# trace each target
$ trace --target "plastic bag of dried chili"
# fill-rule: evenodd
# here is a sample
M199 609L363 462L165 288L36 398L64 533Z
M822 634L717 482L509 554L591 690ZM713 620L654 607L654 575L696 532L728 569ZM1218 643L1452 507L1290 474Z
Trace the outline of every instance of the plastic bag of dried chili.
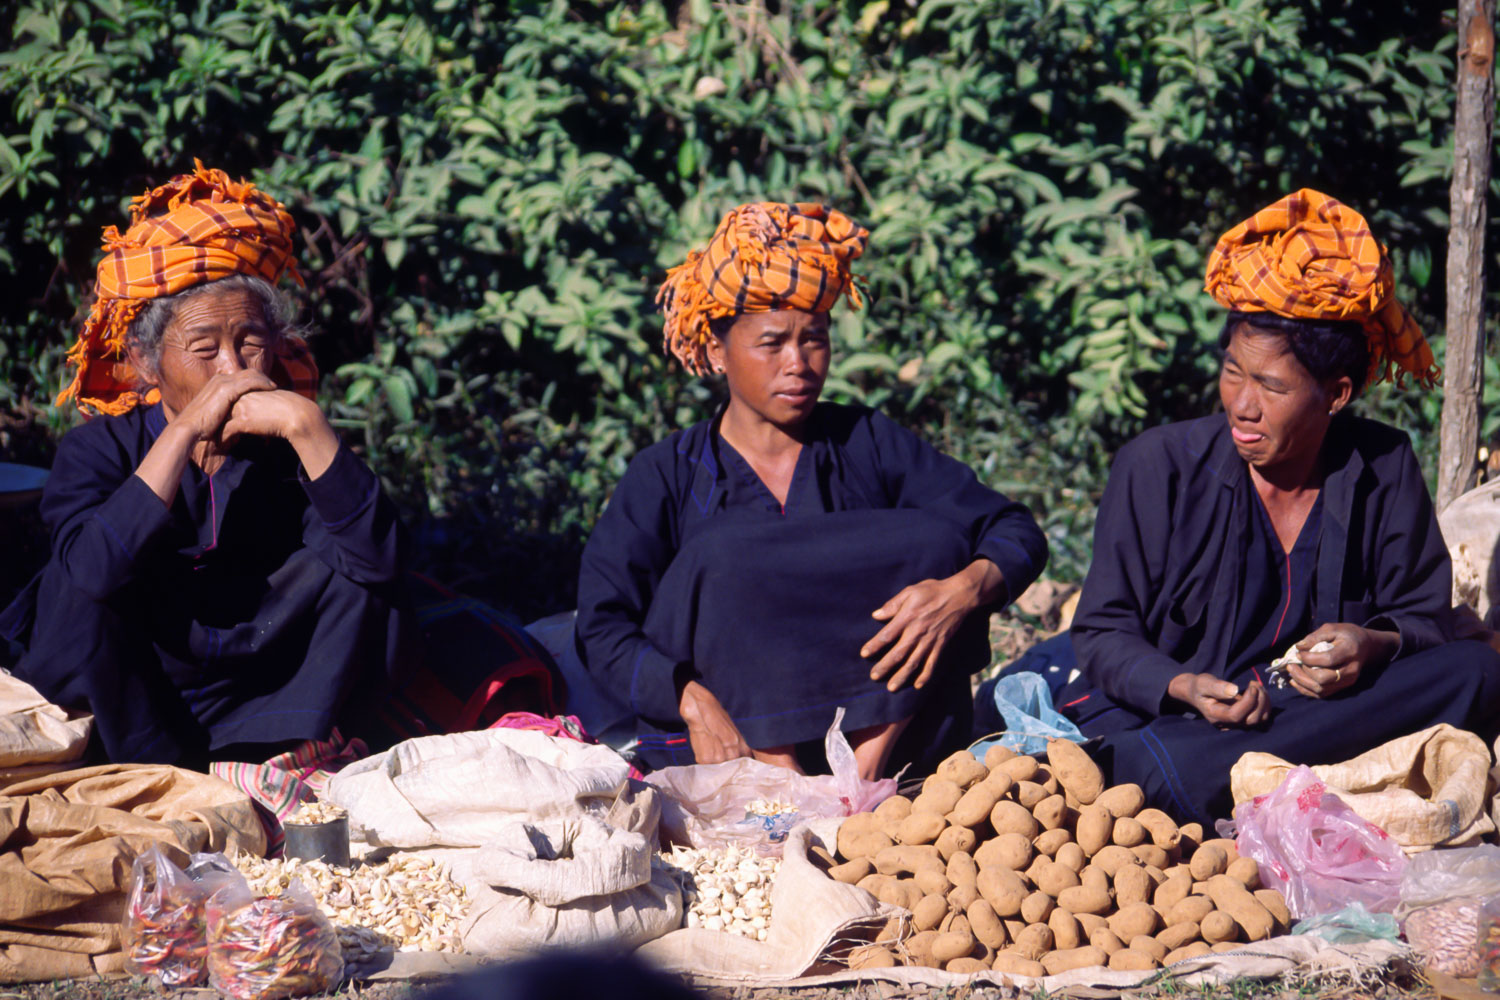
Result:
M232 884L212 894L207 905L209 981L212 987L235 1000L276 1000L332 990L342 979L344 966L341 949L334 928L302 885L295 882L283 894L273 897L254 897L245 884Z
M207 936L205 918L206 888L188 877L159 846L154 845L135 859L132 865L131 885L122 926L122 939L127 967L137 974L158 976L163 985L177 987L199 986L207 980Z

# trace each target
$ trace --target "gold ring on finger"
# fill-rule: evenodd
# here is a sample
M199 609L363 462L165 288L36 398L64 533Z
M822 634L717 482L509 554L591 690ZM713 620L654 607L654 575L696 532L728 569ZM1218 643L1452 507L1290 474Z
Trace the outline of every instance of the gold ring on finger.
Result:
M1335 683L1341 682L1341 668L1336 668L1334 672L1335 674Z

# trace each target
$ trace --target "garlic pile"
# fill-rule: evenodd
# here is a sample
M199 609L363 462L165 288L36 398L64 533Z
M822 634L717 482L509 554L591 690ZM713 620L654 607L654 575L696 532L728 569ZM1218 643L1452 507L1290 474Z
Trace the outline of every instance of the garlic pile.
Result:
M268 860L242 854L233 860L256 894L277 896L296 879L307 889L335 927L346 956L352 960L390 950L462 952L457 930L470 904L463 885L452 880L446 867L420 855L403 855L375 864L357 863L349 868L292 859Z
M316 825L347 817L346 811L341 807L332 803L317 801L302 802L292 814L283 821L283 825Z
M770 888L780 864L780 858L761 857L752 850L735 846L697 850L678 846L658 857L662 862L678 873L683 892L686 926L733 933L761 941L767 940L771 917ZM781 810L767 810L769 815Z

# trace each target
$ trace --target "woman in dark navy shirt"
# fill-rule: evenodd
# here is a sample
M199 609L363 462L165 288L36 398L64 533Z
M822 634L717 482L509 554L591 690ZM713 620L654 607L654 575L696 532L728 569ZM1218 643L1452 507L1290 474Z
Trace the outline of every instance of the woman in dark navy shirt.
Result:
M731 211L708 248L674 271L664 289L668 346L693 371L723 373L731 398L719 414L645 450L632 462L586 546L579 585L578 645L587 667L637 715L641 757L653 766L749 756L796 768L796 744L822 738L839 706L865 777L966 742L970 713L969 674L989 662L986 613L1018 595L1040 572L1047 556L1044 538L1026 509L980 484L972 471L870 409L819 403L830 357L828 310L852 286L847 264L862 251L867 233L824 206L757 204Z
M408 660L412 628L395 587L405 559L404 529L373 473L343 445L312 398L306 346L286 332L287 316L271 283L289 264L290 217L271 199L203 168L137 200L135 224L123 238L110 231L111 252L100 266L99 301L72 356L80 377L65 394L103 413L63 437L41 504L51 536L51 560L4 617L26 650L15 672L56 703L93 712L100 749L109 760L201 765L209 759L260 760L304 739L326 739L337 722L356 717Z

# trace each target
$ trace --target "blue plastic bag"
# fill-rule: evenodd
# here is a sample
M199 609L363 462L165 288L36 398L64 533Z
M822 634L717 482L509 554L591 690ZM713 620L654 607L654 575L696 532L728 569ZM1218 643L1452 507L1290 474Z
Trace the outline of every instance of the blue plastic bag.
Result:
M1077 727L1054 709L1051 693L1045 678L1035 672L1002 672L993 688L993 699L1006 727L997 739L980 740L969 748L981 760L990 746L1000 744L1020 754L1032 755L1045 754L1048 738L1061 738L1082 744L1085 738Z
M1395 916L1387 913L1372 914L1362 903L1356 902L1341 909L1303 920L1295 925L1290 932L1294 935L1312 934L1331 944L1354 944L1376 939L1394 941L1400 937Z

